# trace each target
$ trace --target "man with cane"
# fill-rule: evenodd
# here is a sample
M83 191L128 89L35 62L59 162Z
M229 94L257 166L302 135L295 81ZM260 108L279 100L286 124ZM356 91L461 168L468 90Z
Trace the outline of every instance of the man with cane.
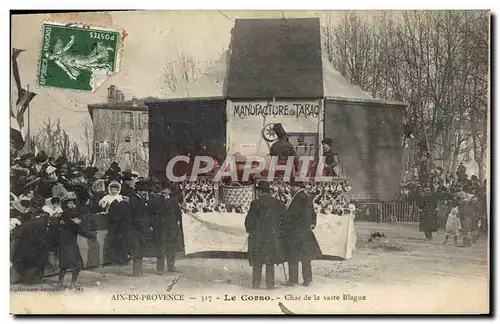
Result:
M257 199L252 202L245 220L245 227L246 231L249 235L248 240L248 260L253 269L252 280L252 287L256 289L260 288L262 276L262 267L266 264L266 289L274 289L274 266L284 263L282 249L281 232L281 223L287 216L287 211L284 203L270 195L270 184L266 181L259 181L256 188Z
M298 283L299 271L298 267L299 260L302 264L302 273L304 286L309 286L312 282L312 273L311 260L317 259L321 257L322 253L313 231L316 225L316 215L311 198L305 193L303 183L292 178L290 186L293 196L288 206L288 217L283 225L283 237L285 258L289 265L289 280L288 285L294 286Z

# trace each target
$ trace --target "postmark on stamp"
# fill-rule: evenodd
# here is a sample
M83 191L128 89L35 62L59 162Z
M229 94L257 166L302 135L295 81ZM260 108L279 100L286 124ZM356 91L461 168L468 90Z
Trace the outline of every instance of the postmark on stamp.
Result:
M40 56L37 74L37 84L41 87L57 88L93 92L113 75L119 71L122 42L122 30L117 28L96 27L87 25L47 22L42 26L42 40Z

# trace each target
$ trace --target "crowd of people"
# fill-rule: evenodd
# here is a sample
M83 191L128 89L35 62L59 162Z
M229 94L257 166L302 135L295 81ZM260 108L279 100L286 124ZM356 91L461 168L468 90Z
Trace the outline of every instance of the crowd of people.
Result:
M469 178L465 167L462 163L458 167L455 176L449 173L445 175L440 167L431 170L430 174L424 174L425 178L417 177L402 186L402 195L404 199L417 202L420 213L419 231L424 232L426 239L432 239L432 233L442 227L446 232L445 245L450 235L454 236L455 244L457 244L458 238L462 238L463 245L470 246L476 241L480 234L487 235L488 230L487 221L487 193L486 180L482 183L475 174Z
M157 269L160 274L164 272L166 262L168 271L175 271L175 252L183 252L182 216L178 198L173 187L165 181L154 179L148 180L140 177L134 171L123 171L115 161L100 177L98 168L85 166L84 162L70 163L63 156L55 159L49 157L42 151L36 156L30 153L25 154L11 162L11 266L23 282L36 282L41 280L47 265L59 265L59 284L64 286L64 279L68 270L72 270L71 286L75 286L80 271L84 266L77 241L77 234L95 241L97 227L92 216L105 214L107 232L106 263L123 265L133 261L133 275L142 276L142 261L145 255L158 257Z
M175 271L175 254L184 250L184 239L182 225L182 196L177 187L162 179L147 179L139 177L138 173L131 170L122 171L115 161L103 172L92 166L86 166L86 162L70 163L65 157L51 158L43 151L36 155L28 153L11 161L11 266L24 282L35 282L41 279L47 265L59 265L59 284L63 285L67 271L72 270L71 286L75 286L80 271L84 266L77 240L78 234L95 241L97 228L95 215L105 215L107 234L106 263L122 265L133 262L133 275L142 276L142 259L147 256L157 256L157 272L164 273L166 263L168 271ZM254 269L254 287L260 283L263 264L268 265L266 284L273 287L273 265L289 261L289 275L291 284L298 282L298 261L302 262L304 282L307 286L312 280L310 261L322 254L312 231L315 225L316 206L314 196L309 194L306 185L296 184L291 186L288 213L283 201L274 196L272 186L260 181L257 190L259 198L251 203L245 223L249 236L248 258ZM420 212L419 229L429 241L441 222L447 233L444 245L452 235L456 245L459 237L463 238L464 245L469 246L475 242L478 232L487 233L486 183L482 183L474 176L468 178L464 166L460 165L455 177L443 175L439 168L431 172L423 182L421 178L403 185L404 198L417 202ZM278 208L289 216L291 210L298 209L295 219L285 227L282 219L266 219L269 215L268 209ZM297 205L297 199L302 197L307 203ZM289 237L284 239L279 233L285 233ZM309 220L303 217L310 214ZM341 187L338 191L348 190Z

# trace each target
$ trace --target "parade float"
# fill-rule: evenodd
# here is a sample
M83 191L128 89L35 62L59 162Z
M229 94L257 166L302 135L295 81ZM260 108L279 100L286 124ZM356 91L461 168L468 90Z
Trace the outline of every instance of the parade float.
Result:
M214 174L228 156L235 159L239 177L249 165L245 164L248 158L259 157L269 160L271 147L276 140L273 125L280 123L286 131L287 139L299 157L309 156L313 161L304 190L311 196L318 217L315 233L325 255L345 259L352 258L356 240L354 225L355 211L353 200L391 200L399 194L400 177L395 170L401 170L403 104L379 101L346 80L331 64L321 46L320 22L318 18L306 19L236 19L229 48L213 66L198 78L163 99L148 101L150 124L150 174L154 177L164 177L168 161L179 155L189 155L191 159L178 174L189 175L195 157L209 155L220 163L214 169L193 181L188 178L178 185L183 195L184 227L186 254L207 251L246 251L245 215L254 196L255 183L266 176L267 164L263 172L254 176L251 181L236 181L223 178L214 182ZM337 158L337 175L330 181L317 181L316 163L323 155L321 144L324 138L330 138ZM287 204L291 197L289 183L276 175L271 181L272 194Z

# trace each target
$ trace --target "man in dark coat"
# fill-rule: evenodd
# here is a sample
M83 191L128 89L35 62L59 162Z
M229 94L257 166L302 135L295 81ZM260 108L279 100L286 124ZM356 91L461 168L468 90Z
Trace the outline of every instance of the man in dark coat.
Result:
M143 272L143 268L142 263L146 246L145 238L150 227L150 220L147 211L147 200L138 193L141 192L148 192L147 183L144 181L140 181L135 184L135 189L130 188L127 194L129 198L130 216L131 216L130 223L130 227L128 237L128 254L132 256L133 260L133 276L142 276Z
M111 164L111 165L105 172L105 179L106 177L108 181L119 181L122 176L122 174L121 169L116 161Z
M165 267L165 259L167 262L167 268L168 272L175 272L175 252L183 252L184 248L182 222L182 213L178 202L169 196L170 190L167 188L161 189L158 183L153 186L153 193L152 197L148 202L148 213L151 218L151 222L153 230L152 236L155 252L157 256L157 268L158 274L163 274Z
M292 175L298 170L299 164L299 160L297 156L296 152L292 144L288 141L288 137L281 123L276 123L273 127L278 139L270 148L270 156L277 157L277 165L286 165L289 157L294 157L294 168L292 171ZM284 177L285 172L281 170L280 171L276 171L275 176L278 177Z
M22 223L17 231L15 240L12 263L14 268L19 275L22 282L33 283L40 282L46 265L48 261L50 246L49 236L47 232L49 222L47 214L40 217L35 217Z
M312 271L311 260L317 259L321 257L322 253L313 231L315 229L317 216L311 199L304 191L302 183L292 179L291 184L291 188L293 196L288 207L288 217L283 224L284 237L283 238L285 254L285 258L289 265L289 285L292 286L298 284L298 266L299 260L302 264L302 273L305 286L309 286L312 282Z
M437 232L438 228L437 207L437 198L431 187L428 185L424 187L422 194L419 196L418 206L420 210L419 225L419 231L424 232L425 236L428 240L432 240L433 236L432 235L433 232Z
M260 181L257 185L256 189L258 198L252 202L245 220L245 228L248 235L248 260L253 269L252 280L252 287L256 289L260 288L262 276L262 266L266 264L266 289L274 289L274 266L284 262L284 258L281 239L282 239L281 223L286 219L287 215L286 207L283 202L271 196L269 183L265 181Z
M326 138L322 140L323 150L323 155L325 158L325 176L337 177L338 175L336 171L335 172L335 168L338 164L338 158L337 154L335 154L332 148L333 142L331 138Z
M461 227L461 236L464 246L469 246L473 243L472 238L472 234L477 227L475 220L475 207L473 202L471 198L466 192L462 191L456 194L456 199L458 203L458 213L460 221Z
M287 135L281 123L276 123L278 124L274 124L273 129L277 136L278 140L271 146L270 151L270 156L277 156L279 161L287 161L288 157L297 155L293 146L288 140Z
M96 234L84 231L80 225L81 221L77 212L76 203L77 199L76 194L72 192L68 192L67 196L63 200L63 214L60 219L58 239L59 245L59 251L58 249L60 271L58 284L62 287L64 283L64 277L69 269L73 269L71 284L71 288L75 287L79 273L84 266L77 240L77 236L80 235L92 240L96 240Z

